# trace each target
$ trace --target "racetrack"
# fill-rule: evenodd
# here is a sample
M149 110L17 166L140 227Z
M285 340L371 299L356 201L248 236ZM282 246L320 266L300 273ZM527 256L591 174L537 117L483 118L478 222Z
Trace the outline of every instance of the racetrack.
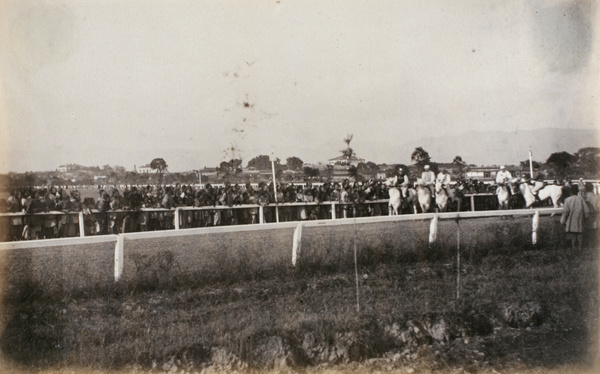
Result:
M4 294L3 332L0 341L5 368L76 368L88 370L114 370L201 371L264 370L321 372L326 369L336 371L457 372L592 372L598 348L593 344L598 321L598 282L597 251L589 249L581 253L564 250L556 217L543 217L540 245L533 247L529 241L530 218L461 220L460 297L457 301L456 222L440 222L438 246L427 248L428 221L321 227L310 227L304 231L300 266L291 267L291 229L275 229L257 233L191 235L126 242L126 261L138 255L138 264L124 270L125 282L115 287L82 289L77 291L38 288L41 284L30 283ZM358 250L358 285L360 312L357 307L353 254L355 236Z
M247 227L226 227L208 230L198 229L147 233L124 235L124 262L122 282L132 287L145 287L154 284L204 284L233 277L240 281L279 274L285 275L298 270L292 267L292 240L295 223ZM361 262L395 261L401 258L420 256L428 246L430 219L419 220L417 216L415 221L386 222L385 218L378 222L353 224L354 220L317 222L303 229L301 250L297 269L336 269L341 270L353 268L354 248L355 243ZM114 238L97 238L8 243L3 246L25 249L3 251L5 269L12 269L6 283L13 288L22 283L34 283L44 289L86 290L112 287L112 275L114 271ZM457 230L460 229L460 248L465 253L484 253L518 248L525 249L533 248L531 241L531 216L469 219L439 221L438 240L430 252L454 256L457 244ZM557 217L541 217L538 247L561 245L563 234ZM80 240L104 240L109 242L81 246L75 245ZM55 248L54 242L65 243ZM348 223L339 226L332 223Z

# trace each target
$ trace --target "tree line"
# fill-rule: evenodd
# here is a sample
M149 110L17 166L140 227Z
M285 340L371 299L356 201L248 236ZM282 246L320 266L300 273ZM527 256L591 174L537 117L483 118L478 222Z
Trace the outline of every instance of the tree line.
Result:
M84 167L77 165L71 165L74 178L66 179L56 172L33 172L0 174L0 185L6 189L15 186L53 185L133 184L167 184L182 183L191 184L200 182L200 170L181 173L168 173L168 163L162 158L154 158L150 164L151 169L156 170L156 174L145 174L128 171L123 166ZM543 177L561 179L582 177L592 179L600 179L600 147L585 147L572 154L564 151L552 153L544 162L533 161L534 171ZM326 179L332 176L332 166L320 168L305 164L298 156L287 157L283 165L278 157L275 161L276 178L284 178L283 172L287 170L297 172L307 179ZM393 174L401 167L408 171L408 166L403 164L379 165L369 160L348 168L349 175L358 180L372 177L384 169ZM236 158L223 162L216 168L217 179L240 179L240 182L248 180L243 171L243 162L241 158ZM411 153L411 162L419 171L426 164L430 164L434 171L438 171L438 165L423 147L418 147ZM263 170L271 170L271 161L269 155L258 155L249 160L246 165L246 169ZM455 174L462 176L472 165L467 164L459 154L452 161ZM345 140L348 147L340 152L349 159L355 155L349 145L350 135ZM521 170L529 170L529 159L519 162ZM102 181L95 180L94 175L102 174L107 178ZM210 178L204 176L201 182L210 182ZM287 175L286 178L293 180L293 176Z

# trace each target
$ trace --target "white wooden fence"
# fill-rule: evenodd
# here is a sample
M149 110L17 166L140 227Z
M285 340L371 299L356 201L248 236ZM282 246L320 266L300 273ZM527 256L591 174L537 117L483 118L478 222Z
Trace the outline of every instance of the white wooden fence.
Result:
M276 221L279 222L279 209L290 208L294 208L299 209L319 206L328 208L329 218L333 220L340 218L345 218L352 207L367 207L375 205L384 205L387 207L388 200L368 200L360 203L344 202L301 202L261 205L208 206L194 207L179 207L171 209L159 208L142 208L140 212L150 213L152 212L173 213L173 226L175 230L180 230L182 225L182 212L195 211L214 213L219 211L232 210L257 210L258 224L265 224L265 209L273 209L275 212ZM48 212L41 212L30 215L22 212L6 213L0 213L0 218L13 219L22 219L33 216L44 217L77 216L78 229L79 237L85 237L85 216L83 212L73 212L52 211ZM126 215L136 212L129 210L113 210L103 213L99 213L96 209L91 209L90 214L94 215L101 214ZM475 211L475 197L488 198L494 194L466 194L465 197L470 198L471 205L471 211Z
M123 245L124 239L131 240L183 236L266 230L290 228L296 228L294 238L290 237L290 261L295 262L295 258L300 241L302 228L375 223L431 220L429 242L436 241L437 224L438 220L457 220L493 217L532 217L532 240L534 244L538 239L537 231L539 224L539 217L560 214L562 213L562 208L545 208L533 210L531 209L469 212L432 213L390 216L360 217L356 218L270 223L259 225L243 225L194 228L183 230L170 230L104 235L99 236L52 239L29 241L8 242L0 243L0 251L72 245L84 245L94 243L100 243L115 242L114 259L114 280L119 281L123 271L124 251Z

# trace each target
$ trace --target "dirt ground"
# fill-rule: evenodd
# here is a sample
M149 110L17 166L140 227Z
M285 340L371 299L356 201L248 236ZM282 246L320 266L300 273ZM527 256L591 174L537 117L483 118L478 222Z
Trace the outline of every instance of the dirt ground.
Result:
M241 280L235 277L204 285L169 284L130 287L118 286L108 290L65 294L48 294L31 284L4 296L0 345L5 371L87 372L92 371L189 373L194 372L390 372L409 373L432 372L468 373L557 372L593 372L598 366L598 261L596 249L574 252L560 248L487 252L481 255L464 255L458 274L456 258L450 254L428 253L418 257L399 257L390 262L360 260L355 274L354 269L308 268L272 276L259 275Z

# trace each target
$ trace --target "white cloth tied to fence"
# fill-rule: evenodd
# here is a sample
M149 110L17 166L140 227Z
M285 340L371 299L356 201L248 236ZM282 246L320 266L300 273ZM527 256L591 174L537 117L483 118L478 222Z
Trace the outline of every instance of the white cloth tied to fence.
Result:
M537 209L533 217L532 224L532 243L533 245L537 244L538 235L537 234L538 229L539 225L540 213Z
M124 237L118 234L117 239L115 246L114 257L114 275L115 281L119 281L123 272L124 262Z
M302 224L302 222L300 222L297 226L294 232L293 238L292 259L292 265L295 266L297 262L301 249Z
M430 227L429 240L429 244L434 244L437 239L438 216L437 214L436 214L435 214L431 222Z

